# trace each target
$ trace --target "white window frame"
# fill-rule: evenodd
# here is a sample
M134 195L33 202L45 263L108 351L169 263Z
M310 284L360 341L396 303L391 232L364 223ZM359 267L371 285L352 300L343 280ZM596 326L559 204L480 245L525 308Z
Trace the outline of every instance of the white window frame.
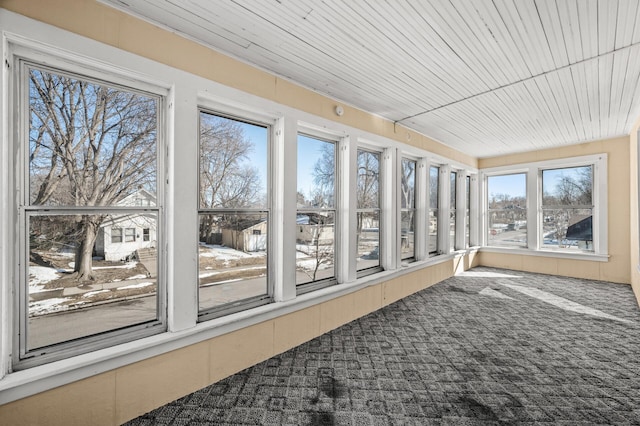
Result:
M362 143L358 143L355 148L356 151L354 165L355 169L354 184L354 189L348 193L356 194L354 201L353 208L349 207L349 211L355 211L355 221L354 228L357 235L357 214L361 212L366 212L377 211L379 224L378 235L378 258L379 262L378 266L357 270L357 261L353 258L354 267L356 270L356 276L361 277L377 273L384 270L383 263L383 252L385 248L383 207L384 193L384 187L383 183L384 171L383 153L380 149L373 148ZM357 207L358 154L361 151L374 154L378 156L378 204L378 208L368 208L362 209ZM357 257L357 245L354 240L353 245L355 252L355 257ZM348 202L351 200L344 200Z
M15 184L25 189L16 192L10 202L12 214L10 219L17 232L11 242L20 261L14 263L14 294L18 295L13 301L12 370L16 371L135 340L164 332L167 328L166 303L166 280L164 272L165 257L163 249L157 252L158 260L156 320L58 343L29 351L24 337L27 324L25 307L27 303L28 259L26 236L27 229L26 222L31 214L67 214L77 212L77 207L30 206L28 189L29 175L27 161L29 144L24 129L28 127L29 106L23 102L28 90L25 74L29 67L109 86L156 98L158 103L158 121L156 155L157 202L155 206L142 207L111 206L104 208L98 206L83 208L83 212L121 213L149 211L156 215L157 229L163 229L164 219L165 167L166 143L165 130L168 90L136 74L129 74L123 70L38 43L17 39L8 42L8 61L12 69L8 77L9 95L12 108L10 112L11 155L17 159L9 173L14 176ZM160 234L160 245L164 240L164 236ZM125 241L124 228L121 241Z
M267 274L266 278L267 282L266 294L232 302L222 305L202 310L198 309L198 322L209 321L224 316L274 302L274 287L273 256L269 254L273 250L274 236L273 232L272 201L273 173L272 175L274 130L276 121L272 116L255 112L238 105L233 105L217 101L205 96L198 96L198 122L201 113L209 114L231 120L267 128L267 205L263 208L240 208L236 209L216 208L201 209L199 195L196 196L198 217L197 226L201 214L249 213L251 212L266 213L268 230L267 243ZM199 281L198 272L196 275L197 296L199 299ZM200 124L198 124L198 152L200 148ZM200 165L198 156L198 189L200 176L199 175ZM198 248L196 247L196 258L198 258Z
M301 211L323 211L334 212L334 277L318 279L314 281L298 284L296 279L295 291L298 296L336 285L347 281L346 277L349 260L349 250L341 236L348 235L348 229L344 223L346 207L344 203L348 182L348 172L347 167L349 163L350 149L350 137L342 136L305 122L298 122L296 136L296 155L298 146L298 136L304 136L324 142L333 143L335 148L334 204L332 208L295 208L295 217ZM294 257L293 266L297 268L295 255ZM294 236L293 247L293 252L296 252ZM290 179L296 182L296 196L297 194L297 179ZM297 175L297 160L296 162L296 177Z
M418 177L419 173L420 158L417 158L410 154L404 153L400 153L397 158L398 163L397 168L397 217L398 219L396 241L397 239L397 257L401 264L407 264L415 262L419 260L419 255L418 250L421 244L417 241L420 239L419 228L419 195L421 187ZM405 160L415 163L414 172L414 198L413 207L402 207L401 191L400 187L402 184L402 172L403 174L402 163ZM402 211L413 210L413 216L414 236L413 245L413 256L405 258L402 257Z
M439 163L430 162L426 165L428 166L427 175L426 196L427 200L426 223L426 228L425 228L427 243L427 257L435 257L443 254L441 247L441 239L442 225L441 220L442 200L441 198L442 186L440 170L443 165ZM431 175L431 168L436 168L438 175L438 183L437 188L438 192L437 196L436 221L437 219L436 242L436 252L428 252L429 236L428 234L430 225L429 218L429 212L431 209L430 203Z
M482 251L507 252L560 257L560 258L587 259L602 261L608 261L608 240L607 225L608 217L607 204L608 180L607 171L608 157L606 153L542 161L516 165L483 169L480 171L482 200ZM541 174L542 170L586 166L593 165L593 237L593 251L583 251L572 249L551 248L542 244L542 189ZM488 218L486 213L488 208L488 195L487 177L494 176L524 173L526 177L527 187L526 191L527 199L527 248L496 247L487 245L488 225Z

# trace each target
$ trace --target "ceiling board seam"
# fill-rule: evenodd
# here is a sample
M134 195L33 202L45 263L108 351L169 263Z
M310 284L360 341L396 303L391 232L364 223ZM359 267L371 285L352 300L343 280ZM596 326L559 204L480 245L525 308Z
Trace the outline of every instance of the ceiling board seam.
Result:
M396 121L397 123L423 115L427 114L440 109L446 108L452 105L478 97L513 86L542 77L547 76L572 67L609 56L622 51L627 50L640 45L640 41L626 46L585 59L550 70L516 81L477 93L464 98L453 101L428 110L423 111L416 114L405 117Z

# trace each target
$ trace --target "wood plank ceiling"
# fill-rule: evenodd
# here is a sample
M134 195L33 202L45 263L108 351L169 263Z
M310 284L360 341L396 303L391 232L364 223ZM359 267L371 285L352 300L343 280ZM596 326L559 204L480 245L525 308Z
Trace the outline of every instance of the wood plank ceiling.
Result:
M535 150L628 134L640 111L640 0L348 0L101 0L108 4L177 32L217 50L333 98L406 126L445 144L479 158Z

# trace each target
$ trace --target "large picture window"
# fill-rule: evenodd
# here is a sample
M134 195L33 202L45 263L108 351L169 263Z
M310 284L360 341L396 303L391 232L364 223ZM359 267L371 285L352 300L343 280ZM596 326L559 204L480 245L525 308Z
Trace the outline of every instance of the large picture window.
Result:
M333 284L336 279L335 260L336 238L336 159L337 155L336 142L309 135L299 134L297 141L297 201L296 246L296 283L302 291L316 287L315 282L321 286Z
M520 247L527 247L527 215L526 182L526 173L519 173L491 176L487 176L488 208L488 245L493 246Z
M269 224L268 177L268 152L269 130L267 126L220 115L202 110L199 116L199 148L200 154L199 177L199 244L198 249L199 309L202 319L219 316L231 312L270 302L267 267Z
M103 81L21 60L16 84L20 109L29 118L23 121L25 139L20 141L24 173L16 178L23 188L24 199L19 203L22 255L18 304L19 327L16 342L19 352L15 365L18 369L161 331L163 322L158 274L159 260L156 241L144 241L136 238L135 229L145 227L157 230L161 224L158 163L160 150L159 133L161 97ZM132 199L145 198L146 207L135 206Z
M380 267L380 175L380 153L363 150L358 150L357 155L357 255L356 259L358 271L369 270L375 270Z
M579 249L593 251L593 170L591 164L586 166L551 169L545 169L541 171L542 183L542 245L549 248Z
M400 186L401 208L401 260L415 260L415 240L416 210L415 194L416 184L416 161L411 159L403 158L401 162L401 179Z

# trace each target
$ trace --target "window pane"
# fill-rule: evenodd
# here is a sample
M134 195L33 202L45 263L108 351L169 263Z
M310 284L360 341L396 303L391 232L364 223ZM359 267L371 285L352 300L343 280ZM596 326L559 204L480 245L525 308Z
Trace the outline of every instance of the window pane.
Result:
M566 208L564 209L543 209L543 245L553 247L568 249L593 250L593 240L592 209L576 209Z
M379 251L379 211L373 212L358 212L357 217L357 225L358 229L357 238L357 270L380 266Z
M29 69L29 198L31 205L60 206L100 206L133 205L134 194L145 191L145 201L155 206L157 171L156 151L157 147L157 123L158 99L143 95L37 69Z
M111 228L111 242L114 243L119 243L123 242L123 237L122 228Z
M430 167L429 186L430 186L429 191L429 207L436 210L439 206L439 167L432 166Z
M305 135L298 135L297 172L297 207L324 208L333 208L335 204L335 189L336 143L313 138Z
M526 173L488 177L489 233L488 237L489 245L527 247L526 177Z
M408 211L401 211L401 259L409 259L415 257L414 235L415 219L415 215L413 210Z
M30 215L28 222L28 253L29 257L28 276L28 296L26 346L29 350L142 323L157 320L157 254L155 246L155 234L157 227L157 215L146 212L141 214L97 215ZM115 224L142 231L143 227L149 228L154 237L154 242L112 242L111 233ZM81 274L87 278L87 284L79 285L78 278Z
M450 175L450 249L455 251L456 230L456 198L457 194L456 189L457 172L451 172Z
M471 201L470 192L471 194L470 188L470 184L471 180L470 176L466 176L465 181L465 189L466 193L465 198L466 202L465 221L465 247L470 247L470 205Z
M334 262L335 250L335 212L324 212L316 213L308 212L298 214L297 218L296 253L296 281L298 285L323 279L331 278L335 276Z
M199 244L199 309L204 310L250 298L267 295L267 242L268 222L266 213L249 213L245 214L199 214L200 229L206 229L206 236Z
M428 246L429 254L436 254L438 251L438 209L429 209L429 231Z
M136 238L136 229L134 228L126 228L125 231L125 242L135 242Z
M401 208L415 208L415 178L416 162L408 159L402 159L401 184Z
M429 231L428 246L429 254L437 254L438 250L438 217L439 195L439 167L433 166L430 167L429 184Z
M542 170L543 212L543 246L593 251L593 227L592 223L593 205L592 197L593 177L593 166L587 166Z
M357 193L357 208L362 209L379 207L379 184L380 176L379 172L380 154L358 150L358 170Z
M200 209L223 208L265 208L267 204L267 184L268 180L267 165L268 131L266 127L248 123L200 111Z
M592 166L542 170L543 206L593 206L592 197L593 175Z

